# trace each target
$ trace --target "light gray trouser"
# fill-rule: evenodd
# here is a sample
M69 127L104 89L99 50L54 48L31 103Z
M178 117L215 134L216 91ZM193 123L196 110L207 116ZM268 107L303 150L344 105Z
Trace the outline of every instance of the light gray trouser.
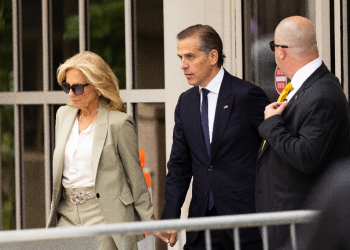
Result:
M60 218L57 227L85 226L105 224L105 221L98 203L97 199L93 198L82 204L74 204L67 200L63 200L59 205L57 209L57 213ZM104 235L99 237L99 250L117 250L116 245L111 235ZM82 191L80 190L89 191L94 191L93 187L89 188L85 188L63 189L69 197L73 191Z

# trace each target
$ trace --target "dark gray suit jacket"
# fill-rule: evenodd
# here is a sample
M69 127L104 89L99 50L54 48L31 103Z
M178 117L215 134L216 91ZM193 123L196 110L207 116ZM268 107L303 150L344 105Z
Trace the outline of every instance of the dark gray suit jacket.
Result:
M350 157L349 159L342 160L333 165L323 176L315 187L313 194L308 200L308 208L321 211L321 213L313 223L306 224L303 227L302 234L298 237L299 247L298 249L305 250L313 249L322 250L335 250L350 249L350 239L349 235L350 229Z
M322 64L303 84L289 102L282 115L275 115L265 120L259 127L259 134L267 141L264 147L260 149L258 159L256 199L257 212L269 212L304 209L303 204L315 182L318 178L331 163L349 154L350 132L350 123L349 106L337 78ZM289 231L287 226L269 227L269 240L271 249L288 249L285 244L289 244Z

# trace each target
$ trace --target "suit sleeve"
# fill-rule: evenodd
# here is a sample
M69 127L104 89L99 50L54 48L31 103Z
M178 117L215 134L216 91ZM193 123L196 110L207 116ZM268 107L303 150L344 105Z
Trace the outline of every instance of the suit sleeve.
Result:
M140 219L142 221L154 220L153 207L151 201L150 196L140 165L138 150L138 142L133 120L129 117L121 123L118 139L118 151L126 174L129 182L134 199L134 208Z
M297 128L287 127L280 115L276 115L269 118L264 121L259 128L259 132L262 138L266 139L280 157L290 165L307 174L311 174L317 171L320 166L325 159L333 144L339 123L339 118L340 114L337 114L335 106L336 105L329 100L324 98L318 98L311 102L307 110L303 110L304 114L302 118L302 123L300 128L297 133L291 132Z
M249 115L252 126L255 131L258 132L258 128L260 124L264 121L264 111L266 106L270 104L270 102L267 97L265 93L261 88L254 85L253 86L249 92L246 99L247 113Z
M180 218L181 210L184 201L191 181L192 175L192 163L190 150L185 134L183 130L181 115L181 102L182 94L179 99L178 103L175 110L175 124L173 134L173 143L170 157L169 161L167 165L168 171L166 179L165 192L165 197L166 203L163 210L162 219L169 219Z

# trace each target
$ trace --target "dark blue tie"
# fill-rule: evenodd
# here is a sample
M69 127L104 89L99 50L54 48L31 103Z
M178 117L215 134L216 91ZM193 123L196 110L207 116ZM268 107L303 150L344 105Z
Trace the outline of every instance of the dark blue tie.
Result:
M207 152L207 153L210 159L210 137L209 133L208 116L208 96L209 90L202 88L202 97L201 116L201 123L204 139ZM211 189L209 189L209 196L208 200L207 209L210 210L213 208L214 204L214 200L212 194Z
M202 88L202 97L201 116L201 124L204 138L206 147L207 153L210 159L210 139L209 134L208 115L208 96L209 90Z

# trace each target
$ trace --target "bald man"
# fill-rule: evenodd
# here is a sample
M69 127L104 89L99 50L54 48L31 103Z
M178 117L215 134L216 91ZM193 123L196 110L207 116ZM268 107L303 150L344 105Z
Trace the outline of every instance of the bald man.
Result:
M256 206L258 212L270 212L305 209L304 202L314 184L322 173L335 161L349 154L350 132L350 120L348 104L338 79L331 73L320 59L317 46L315 29L308 19L298 16L294 16L285 19L278 25L275 31L274 38L270 45L275 54L275 60L278 66L291 81L291 91L285 91L287 96L281 97L282 101L272 103L265 108L265 119L258 129L260 135L264 140L259 150L256 189ZM268 227L269 243L270 249L291 249L290 244L289 230L288 226Z

